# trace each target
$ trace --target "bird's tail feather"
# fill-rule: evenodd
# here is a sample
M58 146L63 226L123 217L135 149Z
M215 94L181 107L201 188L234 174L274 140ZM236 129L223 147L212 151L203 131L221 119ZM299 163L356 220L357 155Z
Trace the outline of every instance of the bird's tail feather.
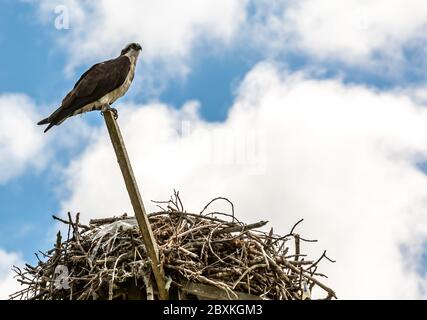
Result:
M48 127L44 130L44 134L45 133L56 124L50 123Z
M49 124L47 128L44 130L44 134L45 133L51 128L55 125L55 122L54 124L50 118L52 117L47 117L49 118L46 118L38 122L37 125L42 125Z
M46 118L38 122L37 125L42 125L50 123L49 117Z

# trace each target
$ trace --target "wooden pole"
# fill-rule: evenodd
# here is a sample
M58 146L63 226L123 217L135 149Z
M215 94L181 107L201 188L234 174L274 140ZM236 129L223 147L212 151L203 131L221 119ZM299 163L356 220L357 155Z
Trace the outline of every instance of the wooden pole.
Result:
M117 158L126 186L131 202L144 242L151 264L157 285L160 299L164 300L168 300L168 293L165 286L165 280L163 267L159 260L159 254L153 233L143 203L134 175L131 165L119 127L114 117L112 111L107 110L103 112L105 121Z

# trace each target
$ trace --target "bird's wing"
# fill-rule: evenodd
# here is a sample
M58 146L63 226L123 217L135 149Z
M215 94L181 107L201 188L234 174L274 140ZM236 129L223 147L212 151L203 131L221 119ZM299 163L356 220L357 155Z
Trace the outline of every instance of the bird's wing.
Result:
M120 56L120 57L97 64L93 66L82 75L73 88L66 96L63 100L61 107L50 116L51 123L59 123L67 117L71 115L77 110L90 103L95 101L121 86L124 82L130 70L130 60L125 56Z

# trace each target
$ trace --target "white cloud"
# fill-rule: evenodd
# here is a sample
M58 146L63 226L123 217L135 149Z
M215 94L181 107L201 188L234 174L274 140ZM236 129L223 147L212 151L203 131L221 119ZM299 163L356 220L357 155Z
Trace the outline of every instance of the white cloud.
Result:
M42 150L44 148L45 142L42 135L42 131L38 130L36 124L40 119L34 104L27 96L18 94L0 94L0 183L6 182L10 179L22 173L27 169L39 169L43 166L45 159Z
M54 28L55 14L54 7L64 5L69 9L70 29L53 31L56 38L69 54L68 72L73 71L75 66L101 60L117 55L125 43L132 41L143 42L143 57L148 69L147 76L162 72L162 78L172 75L185 75L190 71L193 48L201 44L208 44L206 50L221 52L226 48L254 49L266 57L289 52L303 53L315 58L314 62L342 62L348 65L361 67L365 70L381 72L396 76L406 65L407 59L418 59L420 64L424 60L413 55L408 58L406 49L416 50L417 55L423 55L426 41L427 5L424 0L353 0L325 2L321 0L283 1L266 0L262 1L237 0L171 1L102 0L93 2L70 0L63 1L45 0L36 2L44 21ZM146 78L148 84L154 79Z
M372 63L388 64L401 62L405 59L403 50L405 46L422 46L426 41L425 35L427 19L427 2L420 0L368 0L325 1L319 0L305 0L301 1L280 2L271 7L269 0L261 2L255 25L259 37L265 45L272 46L280 50L292 50L299 49L317 58L332 61L337 59L350 64L364 65L367 69L372 67Z
M5 300L9 298L9 295L19 290L21 285L13 278L14 274L11 269L14 264L18 266L23 264L20 255L14 252L8 252L0 249L0 300Z
M40 173L49 164L50 176L57 175L57 171L62 171L61 162L56 156L60 154L63 157L73 155L81 150L84 145L85 141L90 140L93 133L87 123L80 117L75 117L72 122L67 121L61 125L61 130L52 129L47 133L43 133L43 127L37 125L38 122L52 112L51 108L36 105L33 100L24 94L0 94L0 184L4 184L15 178L30 171Z
M71 58L71 68L83 62L102 59L118 55L126 43L138 41L142 43L144 60L152 61L160 58L172 71L183 73L187 71L186 60L194 45L196 40L215 41L215 47L225 45L231 41L245 17L245 9L246 1L232 0L208 0L202 1L192 0L174 1L124 0L78 1L71 0L65 1L45 0L37 3L46 22L51 19L52 29L55 16L54 9L58 4L64 5L69 8L70 24L70 30L57 30L57 38L69 51Z
M305 219L300 233L321 241L311 249L303 247L316 255L326 248L337 264L323 264L323 269L330 278L325 281L334 288L340 298L421 298L420 288L425 287L425 279L416 273L423 243L427 238L426 200L427 196L427 178L414 164L427 159L427 111L401 93L382 93L360 86L345 86L338 80L312 80L303 73L290 74L270 64L261 63L248 74L241 85L227 119L224 123L206 123L197 116L198 103L190 102L179 111L160 103L143 106L130 105L122 109L119 120L146 206L151 210L156 210L150 199L161 200L168 198L173 188L180 190L187 210L197 211L211 198L222 195L233 200L239 217L249 222L268 218L276 232L285 233L300 217ZM62 203L63 211L81 212L84 219L132 212L106 130L102 128L94 131L93 139L81 156L73 161L64 176L69 194Z

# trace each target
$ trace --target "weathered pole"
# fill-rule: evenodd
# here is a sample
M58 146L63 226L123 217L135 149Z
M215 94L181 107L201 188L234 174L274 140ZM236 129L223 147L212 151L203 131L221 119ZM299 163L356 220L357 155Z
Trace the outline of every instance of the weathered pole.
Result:
M120 167L132 205L144 242L148 255L151 261L152 268L156 281L160 299L164 300L168 300L168 293L165 286L165 277L163 267L159 260L159 254L153 233L143 203L134 175L133 171L118 124L113 115L113 111L107 110L103 112L105 121L116 155Z

